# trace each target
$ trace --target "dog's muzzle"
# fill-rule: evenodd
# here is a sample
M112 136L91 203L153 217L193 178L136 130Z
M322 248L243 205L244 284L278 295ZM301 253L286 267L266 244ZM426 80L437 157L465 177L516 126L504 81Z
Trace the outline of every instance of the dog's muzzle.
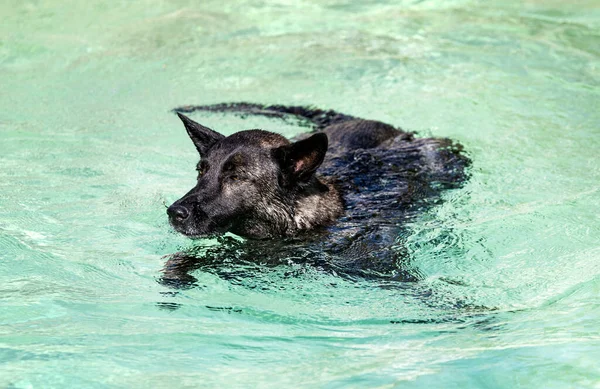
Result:
M175 226L180 225L188 219L190 215L190 211L185 207L181 205L177 204L173 204L167 209L167 213L169 217L171 223Z

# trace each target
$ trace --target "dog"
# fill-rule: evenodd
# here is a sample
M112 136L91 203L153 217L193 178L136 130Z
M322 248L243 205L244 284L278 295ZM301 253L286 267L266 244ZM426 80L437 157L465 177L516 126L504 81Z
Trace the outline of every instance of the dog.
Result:
M257 262L275 265L292 260L350 276L379 277L403 281L413 281L419 278L418 271L406 265L407 256L400 241L405 232L403 226L430 207L440 202L443 191L461 187L468 177L469 159L464 153L461 145L445 138L418 138L412 133L379 121L363 119L333 111L294 106L229 103L203 106L186 106L175 109L200 156L197 185L167 209L169 220L175 230L193 239L220 236L220 246L199 247L171 256L165 267L163 282L179 287L192 285L195 279L189 273L197 268L216 269L222 261ZM283 119L295 119L313 127L313 131L290 141L277 133L257 129L241 131L227 137L183 115L201 111L232 113L245 116L258 115ZM222 236L226 233L232 233L245 240Z

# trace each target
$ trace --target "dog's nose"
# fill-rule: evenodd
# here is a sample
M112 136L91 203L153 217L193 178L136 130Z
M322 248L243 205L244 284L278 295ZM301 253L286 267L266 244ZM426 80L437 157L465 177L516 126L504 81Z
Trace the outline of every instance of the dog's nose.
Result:
M173 221L182 222L188 218L189 216L189 210L183 206L179 205L171 205L167 210L167 212L169 216Z

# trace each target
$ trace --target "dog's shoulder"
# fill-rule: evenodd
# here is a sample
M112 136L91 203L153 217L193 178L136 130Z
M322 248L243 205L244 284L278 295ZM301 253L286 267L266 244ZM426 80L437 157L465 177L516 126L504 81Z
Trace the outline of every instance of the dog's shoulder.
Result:
M352 120L330 125L322 130L326 133L332 146L344 150L367 149L374 148L380 146L386 141L394 138L403 132L388 124L379 121L359 119Z
M359 149L369 149L384 145L386 141L389 141L400 135L407 135L409 134L388 124L378 121L353 118L345 121L339 122L324 127L319 130L327 135L329 142L329 153L336 153ZM291 139L296 141L308 138L313 133L303 133Z

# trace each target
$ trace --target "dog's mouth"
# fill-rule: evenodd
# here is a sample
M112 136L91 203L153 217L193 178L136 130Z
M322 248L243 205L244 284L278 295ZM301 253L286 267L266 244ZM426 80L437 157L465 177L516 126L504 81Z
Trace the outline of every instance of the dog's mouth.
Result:
M171 222L171 225L175 231L193 240L210 238L218 235L217 233L208 231L200 231L181 226L174 225Z
M223 234L220 233L214 232L197 232L193 231L179 230L175 228L176 231L181 234L190 239L194 240L215 238Z
M192 205L182 205L180 200L167 207L167 213L169 217L169 223L175 231L191 239L203 239L216 237L224 234L229 231L232 225L232 221L228 218L222 215L216 217L208 215L205 211Z
M192 239L192 240L207 239L215 238L221 235L219 234L212 233L200 234L195 234L183 233L186 237Z
M215 238L222 235L227 232L227 228L214 228L198 229L193 227L187 226L177 225L171 222L170 223L175 231L193 240L202 239L206 239Z

